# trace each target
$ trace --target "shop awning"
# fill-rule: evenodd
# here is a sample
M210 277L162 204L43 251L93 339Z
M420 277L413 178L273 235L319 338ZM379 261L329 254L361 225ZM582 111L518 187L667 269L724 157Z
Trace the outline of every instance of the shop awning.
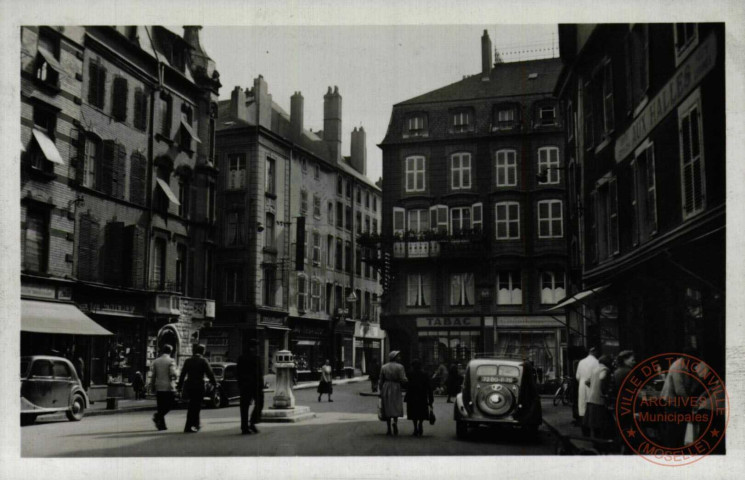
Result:
M112 333L102 327L86 315L73 304L27 300L22 300L22 307L21 330L27 332L80 335L112 335Z
M604 285L602 286L580 292L565 299L553 307L546 310L548 312L557 310L573 304L578 302L582 303L582 301L587 300L591 296L604 290L610 286L608 285Z
M43 132L33 128L33 135L40 147L46 159L56 164L64 165L64 162L54 142Z
M282 326L268 325L264 325L264 326L266 329L283 331L287 331L291 330L290 328Z
M319 342L318 341L306 340L300 340L297 342L297 346L314 346L318 345Z
M198 143L202 143L198 137L193 130L193 129L189 123L185 118L181 118L181 124L186 130L192 138L194 140Z
M160 178L156 178L158 184L168 198L170 202L177 206L180 206L180 203L175 195L166 181Z

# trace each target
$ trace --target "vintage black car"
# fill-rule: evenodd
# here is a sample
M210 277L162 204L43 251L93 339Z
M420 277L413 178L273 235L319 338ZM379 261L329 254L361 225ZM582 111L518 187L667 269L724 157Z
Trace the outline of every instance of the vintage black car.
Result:
M236 363L230 362L211 362L210 365L216 378L217 383L217 387L213 387L208 381L205 385L205 403L212 408L220 408L229 406L231 400L235 400L240 398L240 393L236 375Z
M535 434L542 422L542 414L540 398L536 387L533 364L527 360L494 357L473 359L468 364L465 371L462 392L457 395L454 407L454 418L456 422L456 436L461 439L467 436L469 428L481 425L496 426L500 425L519 427Z
M21 386L21 425L33 424L38 415L65 412L69 421L80 421L84 416L85 409L89 406L89 399L71 362L65 358L53 356L30 356L21 358L20 368Z

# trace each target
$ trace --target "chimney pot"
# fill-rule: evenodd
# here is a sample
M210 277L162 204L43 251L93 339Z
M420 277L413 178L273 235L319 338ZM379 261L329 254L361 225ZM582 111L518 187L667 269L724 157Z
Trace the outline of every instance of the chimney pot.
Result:
M492 44L487 31L486 28L481 38L482 56L482 81L488 81L490 77L491 70L493 65L491 55L492 48Z

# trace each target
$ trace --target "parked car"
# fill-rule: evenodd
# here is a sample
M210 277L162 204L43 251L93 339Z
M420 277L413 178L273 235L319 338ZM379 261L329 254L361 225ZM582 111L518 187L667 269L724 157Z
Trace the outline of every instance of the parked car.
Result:
M220 408L229 406L230 400L240 399L240 393L236 375L236 363L230 362L212 362L210 364L217 382L217 387L213 387L209 382L205 382L205 401L207 405L213 408Z
M542 422L542 414L541 405L535 382L534 369L530 361L496 357L473 359L468 364L465 371L462 392L457 395L454 407L454 418L456 422L456 436L461 439L467 436L469 428L481 425L519 427L535 434Z
M80 421L89 405L89 399L71 362L65 358L53 356L38 356L21 357L21 425L33 424L38 415L50 414L64 412L70 421Z

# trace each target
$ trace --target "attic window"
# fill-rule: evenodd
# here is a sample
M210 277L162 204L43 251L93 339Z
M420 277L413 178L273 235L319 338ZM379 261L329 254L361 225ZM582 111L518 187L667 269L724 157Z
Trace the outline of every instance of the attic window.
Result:
M419 113L411 115L406 119L404 131L404 138L412 137L417 136L427 136L428 124L426 115L422 113Z
M538 76L538 74L536 73L531 73L528 75L528 79L532 80L537 78Z

